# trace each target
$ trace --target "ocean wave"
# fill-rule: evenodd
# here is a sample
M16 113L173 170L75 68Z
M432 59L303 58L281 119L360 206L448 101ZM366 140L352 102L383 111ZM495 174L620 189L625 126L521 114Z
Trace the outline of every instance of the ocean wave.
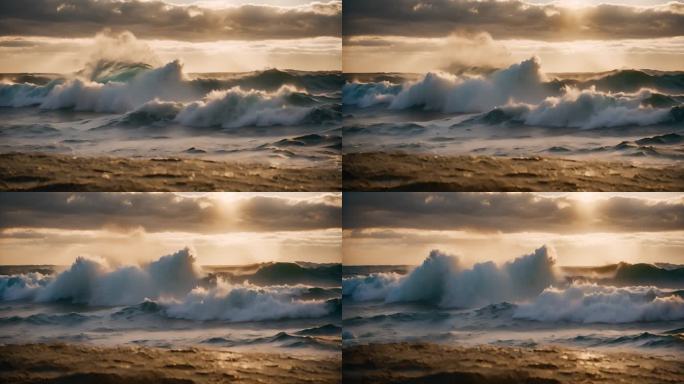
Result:
M285 332L279 332L273 336L241 339L233 339L229 337L214 337L201 341L206 344L218 345L228 347L233 347L260 344L269 344L280 347L289 348L310 348L322 350L339 350L339 342L333 340L312 336L292 334Z
M85 67L76 73L77 77L82 78L99 83L118 82L127 82L131 80L141 73L153 68L151 65L143 62L135 62L123 61L100 58L91 62L87 63Z
M56 80L44 86L29 84L0 84L0 106L20 107L25 106L37 106L43 109L71 109L79 111L88 111L108 113L123 113L134 109L155 98L178 101L195 99L202 95L187 85L187 80L182 69L182 64L178 61L172 61L164 66L140 71L125 82L116 81L100 82L78 77L64 80Z
M398 110L415 108L446 113L485 113L479 121L496 124L505 121L512 121L525 124L555 127L595 128L629 125L647 125L684 121L681 111L682 96L675 93L684 91L684 74L649 74L638 71L620 71L603 75L593 79L554 79L549 81L543 72L538 58L532 58L485 75L452 74L443 72L429 72L419 79L398 84L393 84L386 81L365 83L355 82L345 84L343 91L343 103L362 108L381 104L390 109Z
M79 257L68 269L56 275L25 274L6 277L2 277L2 300L30 300L38 302L66 301L77 304L114 306L140 303L147 298L184 295L197 285L201 278L202 274L191 251L187 248L143 266L125 266L113 269L104 259Z
M608 92L634 92L643 88L650 88L667 93L684 93L684 73L650 72L630 69L618 70L600 74L589 79L559 81L562 85L570 85L577 84L583 87L589 87L594 86L598 89Z
M414 322L440 322L448 319L452 316L447 312L424 311L422 312L399 312L387 314L383 314L366 317L359 316L345 319L344 322L345 325L352 326L389 321L394 322L405 322L409 323Z
M392 102L396 96L402 89L402 85L393 84L387 81L375 83L361 83L355 82L345 84L342 89L343 98L342 100L344 105L351 105L365 108L379 104L388 104Z
M331 72L327 71L317 72L307 72L287 70L271 69L246 73L237 75L233 74L228 74L231 78L226 78L227 74L210 74L196 75L192 82L196 86L207 91L216 89L238 87L249 90L253 90L274 91L284 86L288 85L300 89L305 89L307 93L328 94L336 92L344 85L344 79L340 72Z
M339 286L341 277L342 269L341 264L323 265L302 265L298 263L292 263L279 262L275 263L269 263L261 266L255 273L248 277L249 281L258 284L291 284L295 283L302 284L324 284L332 286Z
M340 336L342 328L336 325L332 324L326 324L321 326L310 328L304 329L296 332L297 335L318 336Z
M545 95L546 90L543 84L545 77L541 70L540 59L533 58L497 71L488 76L472 75L454 75L443 72L429 72L419 80L406 82L399 88L386 82L378 83L349 83L343 91L343 101L363 107L385 102L390 109L398 109L419 108L447 113L460 113L481 112L507 103L511 98L520 102L539 100Z
M0 106L11 107L35 107L52 110L69 109L79 111L127 114L119 121L124 124L133 125L157 124L171 121L193 127L210 127L217 126L228 128L247 126L266 126L304 124L320 124L341 119L339 100L327 94L338 90L341 85L320 95L313 94L312 88L318 89L342 81L339 73L292 73L274 70L242 75L229 79L191 78L183 72L183 66L178 60L159 67L152 67L147 64L105 61L101 60L72 77L54 80L44 85L4 82L0 84Z
M128 113L120 121L125 124L138 125L150 125L161 123L176 122L183 125L193 127L212 127L235 128L249 126L277 126L303 124L321 124L338 121L342 116L338 105L313 105L317 102L291 86L285 86L272 93L255 90L246 90L236 87L227 90L211 92L201 100L188 103L165 101L155 99L147 102L140 107Z
M478 263L471 268L465 268L461 266L457 257L444 254L433 250L422 264L405 276L389 273L380 273L364 276L343 279L343 295L357 301L382 300L386 302L424 302L447 308L469 308L486 304L534 297L557 280L554 264L554 250L543 245L531 254L523 256L499 266L492 262Z
M230 284L226 282L220 282L216 286L208 289L200 287L193 290L182 299L165 303L165 315L169 317L192 320L219 320L233 322L256 321L322 317L331 315L337 311L337 306L334 301L314 300L303 300L295 296L290 288L284 289L280 287L259 287L245 283L238 285Z
M561 340L563 341L584 346L593 347L626 347L649 348L662 348L684 350L684 336L677 334L672 335L668 334L656 334L649 332L643 332L638 334L620 336L616 337L609 337L597 335L580 335L568 340Z
M80 324L92 319L98 318L95 316L85 315L73 312L72 313L60 314L48 314L40 313L24 317L20 316L16 316L0 318L0 324L5 325L23 324L24 323L34 325L61 326L71 326Z
M49 275L38 272L30 272L16 275L0 275L0 300L4 301L25 300L31 299L52 280Z
M247 276L262 280L263 285L256 285L246 281L234 283L212 274L208 275L197 266L192 252L187 248L147 264L112 268L105 260L79 257L68 269L53 275L45 275L35 272L9 276L0 276L0 296L3 301L62 302L92 306L126 306L111 314L111 318L117 320L133 320L143 317L155 317L207 321L241 322L338 316L341 312L340 290L335 288L322 288L301 284L279 285L275 282L293 283L284 276L293 272L294 280L301 281L302 273L319 278L325 274L334 272L335 266L310 266L311 271L295 272L290 268L280 266L276 263L261 271ZM44 322L59 323L46 317ZM43 318L36 318L30 321L39 321Z
M568 127L586 129L602 128L635 125L641 126L682 121L678 111L679 107L667 108L656 108L644 105L643 101L653 95L651 90L642 90L633 94L600 92L593 88L582 90L574 88L567 88L561 97L548 97L538 104L510 104L498 107L477 119L492 124L496 124L504 122L514 122L528 125L552 127Z
M302 99L308 97L291 86L284 86L273 93L262 91L245 91L238 87L222 91L214 91L208 94L202 101L192 102L181 109L175 119L183 125L200 127L221 126L225 128L230 128L246 126L258 126L291 125L303 123L308 119L319 120L313 115L317 109L310 106L302 106Z
M655 287L636 286L628 287L621 287L605 286L594 284L577 283L565 288L547 288L537 297L529 303L520 304L513 315L514 318L547 322L608 323L623 323L684 320L684 299L667 291L663 291Z

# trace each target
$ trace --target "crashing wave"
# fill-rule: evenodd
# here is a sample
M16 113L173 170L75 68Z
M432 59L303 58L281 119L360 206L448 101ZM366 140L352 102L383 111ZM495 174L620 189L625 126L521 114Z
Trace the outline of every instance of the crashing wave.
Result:
M112 314L113 318L132 319L139 316L158 316L194 320L216 320L232 322L325 317L341 313L341 304L339 300L329 298L336 292L312 292L312 287L305 285L279 285L257 286L245 281L235 285L223 279L209 279L196 263L194 255L188 248L163 257L148 264L116 267L112 267L103 259L80 257L67 269L55 275L33 273L5 276L0 276L0 297L2 301L64 302L93 306L127 306ZM43 317L24 319L4 319L5 323L21 321L48 323L64 323L74 319Z
M510 104L496 108L478 119L491 124L510 121L530 125L552 127L567 127L587 129L624 126L629 125L650 125L677 121L676 115L671 108L656 108L643 105L642 101L652 95L651 90L643 90L634 94L618 93L614 94L600 92L593 88L582 90L571 88L565 90L564 95L557 97L548 97L538 104Z
M531 298L535 296L557 280L554 264L554 251L545 245L531 253L499 266L491 262L477 263L471 268L465 268L461 266L457 257L444 254L433 250L423 264L404 277L393 273L379 273L365 277L361 276L343 279L343 295L358 301L383 300L387 302L425 302L447 308L469 308L485 304Z
M663 291L655 287L636 286L624 287L603 286L595 284L574 284L564 289L549 287L531 302L520 304L514 314L514 318L550 322L564 321L582 323L620 323L666 321L684 320L684 299L667 291Z
M536 57L486 75L456 75L440 72L429 72L417 81L409 81L400 86L387 82L365 83L347 83L343 89L343 103L364 108L380 104L396 110L416 108L447 113L485 113L478 121L493 124L510 121L524 124L554 127L595 128L631 125L648 125L684 121L681 111L682 96L668 95L659 92L684 92L684 74L672 75L668 74L652 75L636 71L623 71L584 81L574 80L547 80ZM620 84L630 85L626 87L616 86Z

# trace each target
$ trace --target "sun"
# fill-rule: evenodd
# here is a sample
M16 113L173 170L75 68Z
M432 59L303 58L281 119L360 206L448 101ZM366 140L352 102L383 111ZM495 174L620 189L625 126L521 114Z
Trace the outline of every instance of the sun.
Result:
M571 197L576 200L580 201L584 203L592 203L601 198L601 194L596 192L577 192L571 194Z

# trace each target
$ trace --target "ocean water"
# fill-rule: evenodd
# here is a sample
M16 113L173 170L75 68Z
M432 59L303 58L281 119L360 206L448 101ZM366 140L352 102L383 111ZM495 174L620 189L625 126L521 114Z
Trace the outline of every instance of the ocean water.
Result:
M343 282L343 345L408 341L419 341L471 346L484 344L533 348L550 345L601 351L625 351L658 355L684 356L684 266L636 264L622 263L600 268L560 268L554 265L554 259L545 246L498 267L490 262L482 262L470 267L459 265L457 258L434 250L419 267L345 267Z
M546 74L538 59L533 58L502 69L478 68L465 68L458 74L438 72L423 74L386 73L380 74L346 74L346 82L343 88L344 136L344 153L380 151L453 155L526 156L551 156L582 159L596 158L641 163L670 164L684 159L684 72L668 72L645 70L620 70L598 73L578 73Z
M235 267L225 266L204 267L197 265L191 252L186 249L144 265L126 266L111 266L104 260L79 258L69 267L41 266L0 266L0 342L8 344L18 343L71 342L104 345L139 345L169 348L197 346L319 355L339 353L341 328L341 264L271 263Z
M278 164L331 166L338 163L341 149L341 88L344 81L340 72L309 72L273 69L244 73L185 73L181 62L175 61L154 68L146 64L98 60L74 74L0 74L0 152L37 152L135 157L192 157L219 160L247 160Z

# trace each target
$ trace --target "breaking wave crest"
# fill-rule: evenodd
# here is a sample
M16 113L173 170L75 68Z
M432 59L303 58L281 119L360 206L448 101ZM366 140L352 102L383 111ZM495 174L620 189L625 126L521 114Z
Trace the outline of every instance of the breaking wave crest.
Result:
M101 60L70 78L53 80L43 85L6 82L0 83L0 107L35 107L51 110L65 109L103 113L126 113L121 122L129 124L140 124L168 121L192 127L219 127L230 128L248 126L264 126L324 123L341 119L337 96L314 95L309 92L311 88L325 93L331 90L324 88L340 81L340 74L292 74L276 70L264 71L258 74L241 76L235 79L191 79L184 73L182 64L177 60L155 68L139 63L110 62Z
M299 92L292 86L284 86L272 93L252 90L246 91L238 87L222 91L214 91L210 93L201 101L191 103L183 107L175 118L184 125L201 127L220 126L227 128L247 126L293 125L302 122L314 111L315 107L295 105L297 98L304 99L306 94Z
M46 275L35 272L23 274L0 276L0 301L64 302L92 306L127 306L111 316L131 319L139 316L160 315L164 317L203 321L214 320L232 322L309 318L316 318L341 313L341 302L337 299L329 299L334 292L317 292L317 288L306 285L270 285L258 286L245 281L236 284L220 278L210 278L196 263L194 254L187 248L144 265L113 267L104 259L79 257L69 268L55 275ZM60 322L74 319L53 318L48 319L32 318L24 321ZM18 318L10 321L23 320Z
M523 256L499 266L491 262L479 263L470 268L465 268L461 266L457 257L445 254L438 251L432 251L426 260L421 265L405 276L392 273L378 273L364 277L360 276L343 279L343 295L358 301L381 300L388 302L425 302L447 308L469 308L497 302L530 298L535 296L557 280L554 264L554 250L543 245L531 254Z
M511 104L500 107L486 114L482 119L488 122L497 123L505 121L519 122L528 125L555 127L569 127L587 129L633 125L641 126L680 121L681 117L676 113L677 107L669 108L658 108L644 105L644 101L653 96L653 92L649 90L642 90L634 94L618 93L613 94L600 92L593 88L582 90L571 88L566 89L563 95L558 97L548 97L538 104Z
M148 298L184 295L196 286L202 277L202 273L196 264L194 255L187 248L143 266L125 266L117 268L111 267L107 261L102 259L80 257L66 270L56 275L29 274L0 277L0 297L4 300L31 300L39 302L66 301L78 304L97 305L127 305L139 303Z
M389 109L401 110L414 108L445 113L485 113L477 120L495 124L507 121L538 126L581 128L585 129L635 125L649 125L684 121L681 110L682 98L672 91L684 93L682 82L684 75L658 74L649 74L638 71L622 71L606 74L602 77L587 80L559 79L548 80L541 67L539 59L532 58L486 75L453 74L441 72L429 72L416 81L408 81L402 84L394 84L387 81L365 83L357 82L347 83L343 89L343 102L348 105L364 108L382 104ZM623 86L626 81L630 87Z
M669 292L653 287L636 286L630 287L622 287L604 286L593 284L573 284L569 287L562 289L550 287L546 289L530 303L520 304L514 314L514 318L550 322L557 322L561 321L583 323L623 323L684 320L684 299Z
M335 311L335 305L330 302L319 300L302 300L298 298L301 292L293 292L291 288L285 287L259 287L248 284L233 285L220 281L217 286L208 289L204 288L196 288L181 300L167 303L165 312L168 317L196 320L220 320L233 322L290 319L299 318L314 318L326 316Z

